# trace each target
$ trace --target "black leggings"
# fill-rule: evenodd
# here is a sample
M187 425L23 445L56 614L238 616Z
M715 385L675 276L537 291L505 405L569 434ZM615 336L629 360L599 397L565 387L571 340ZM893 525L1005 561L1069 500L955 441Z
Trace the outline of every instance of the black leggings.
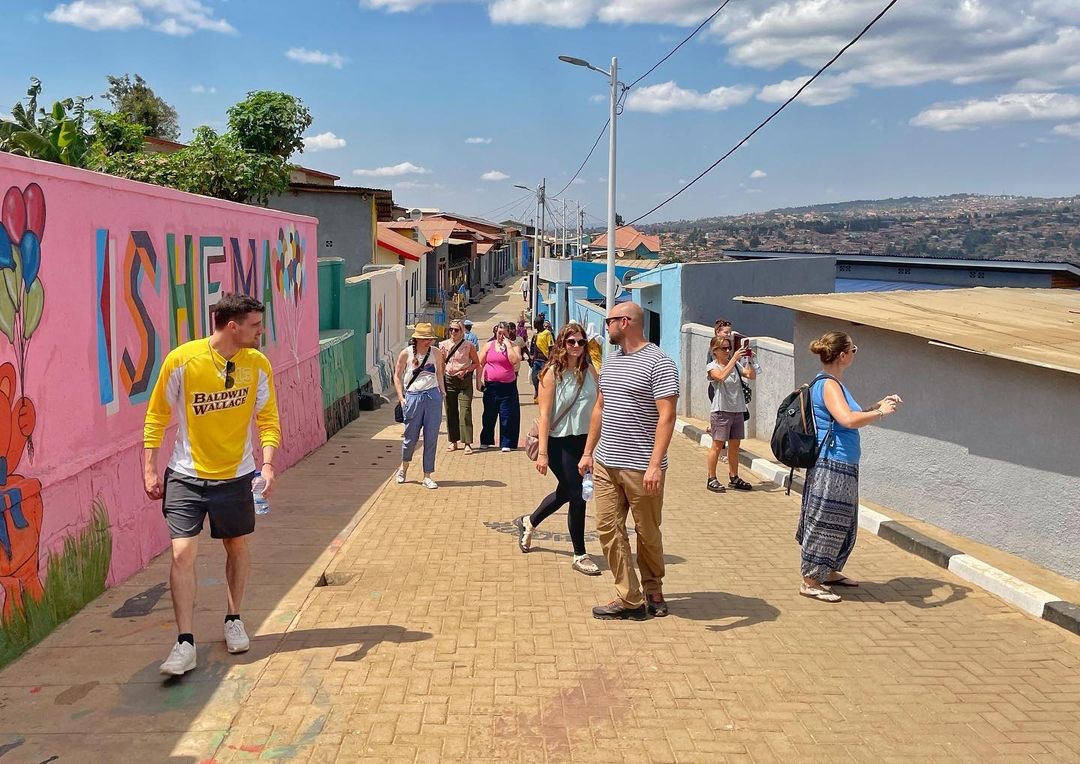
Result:
M584 536L585 530L586 503L582 496L582 478L578 470L578 464L584 452L587 435L573 435L564 437L549 437L548 442L549 469L558 478L558 485L555 491L546 497L532 514L530 520L533 527L539 526L541 522L568 503L568 529L575 555L585 555L586 551Z

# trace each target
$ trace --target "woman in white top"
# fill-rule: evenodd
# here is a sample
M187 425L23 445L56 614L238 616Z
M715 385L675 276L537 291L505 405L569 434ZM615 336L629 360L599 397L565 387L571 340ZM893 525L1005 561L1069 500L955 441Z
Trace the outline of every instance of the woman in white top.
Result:
M518 543L522 552L529 552L533 532L542 522L565 504L569 504L567 524L574 551L572 567L585 575L600 575L600 570L587 554L584 537L585 529L586 503L582 494L582 475L577 469L585 448L592 412L598 396L597 375L588 356L586 330L578 323L569 323L563 328L551 349L547 364L540 374L538 434L539 446L536 467L541 474L547 474L549 467L559 481L556 490L545 498L531 515L524 515L514 520L519 536Z
M430 323L423 322L416 325L410 344L398 356L394 378L397 395L404 415L405 429L402 445L402 463L396 475L396 483L405 483L408 468L421 433L424 441L423 464L424 477L423 486L435 490L438 486L431 476L434 471L444 395L444 365L443 352L433 343L437 338Z

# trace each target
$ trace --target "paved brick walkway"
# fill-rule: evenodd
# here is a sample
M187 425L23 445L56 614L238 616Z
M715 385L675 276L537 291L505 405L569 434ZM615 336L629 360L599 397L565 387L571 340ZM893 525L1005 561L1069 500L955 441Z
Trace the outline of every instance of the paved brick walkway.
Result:
M114 617L127 598L148 591L158 597L167 571L161 562L100 599L0 675L0 759L8 761L238 761L275 758L293 761L609 761L1080 760L1080 639L1013 608L873 536L860 539L848 571L866 583L836 606L797 597L796 500L775 489L717 496L704 491L704 452L680 437L673 440L664 527L671 617L639 623L595 621L588 609L612 596L610 575L590 579L571 570L564 512L548 520L531 555L518 552L510 523L554 486L520 453L439 454L439 491L384 483L398 456L398 432L386 408L355 423L285 477L263 532L245 616L258 635L246 656L227 656L220 640L220 554L208 555L200 568L200 669L181 680L163 684L155 672L172 635L169 598L128 605L128 617ZM368 510L343 546L341 530L365 501ZM523 431L536 412L524 395Z

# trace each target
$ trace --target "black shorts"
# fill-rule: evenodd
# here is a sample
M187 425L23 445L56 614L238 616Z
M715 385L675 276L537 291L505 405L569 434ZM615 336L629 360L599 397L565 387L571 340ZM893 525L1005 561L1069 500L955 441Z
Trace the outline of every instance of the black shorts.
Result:
M167 469L165 473L165 485L162 503L163 513L172 539L197 537L203 531L204 519L209 513L211 537L219 539L233 538L253 533L255 526L255 510L251 485L254 473L239 478L224 480L205 480L177 473Z

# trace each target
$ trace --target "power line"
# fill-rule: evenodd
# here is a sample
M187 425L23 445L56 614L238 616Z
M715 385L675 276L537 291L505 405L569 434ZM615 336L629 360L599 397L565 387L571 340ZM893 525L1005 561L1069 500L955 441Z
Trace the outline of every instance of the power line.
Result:
M883 10L869 22L857 36L848 43L831 59L823 66L787 100L732 148L682 188L648 211L625 225L631 225L654 213L672 201L696 183L745 144L791 103L824 72L865 35L899 0L891 0Z
M610 124L610 117L605 122L596 140L583 161L569 182L558 192L552 196L558 197L567 190L572 183L576 180L584 168L607 131Z
M499 206L485 212L480 215L481 218L486 218L488 215L496 213L507 208L513 207L519 204L527 198L535 195L531 192L526 194L513 201Z
M710 16L703 21L684 39L673 49L652 67L642 75L632 82L626 89L632 88L649 75L670 58L723 10L731 0L725 0Z

